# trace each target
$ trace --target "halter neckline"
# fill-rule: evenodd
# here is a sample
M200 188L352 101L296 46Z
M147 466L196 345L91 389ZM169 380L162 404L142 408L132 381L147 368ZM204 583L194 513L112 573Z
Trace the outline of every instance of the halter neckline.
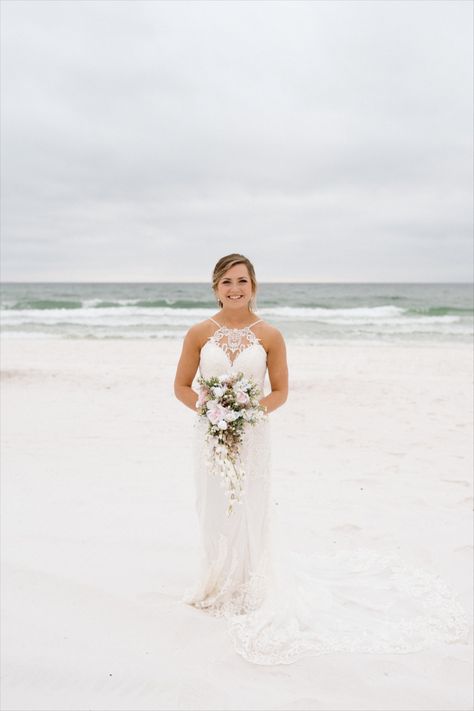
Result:
M250 328L260 322L263 319L259 319L253 323L240 329L224 326L220 324L212 318L208 319L212 321L221 329L222 329L226 328L230 330L239 331L244 331Z

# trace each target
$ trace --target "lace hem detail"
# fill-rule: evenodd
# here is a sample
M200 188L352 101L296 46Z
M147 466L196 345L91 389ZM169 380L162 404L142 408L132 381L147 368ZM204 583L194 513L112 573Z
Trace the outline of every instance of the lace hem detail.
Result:
M213 616L226 618L229 632L235 651L249 662L266 665L291 664L303 657L331 653L407 653L420 651L437 642L467 642L470 627L466 613L452 588L437 575L408 564L396 553L382 555L370 548L308 556L292 553L293 577L280 578L278 585L269 561L245 583L232 586L232 571L218 591L200 598L203 588L181 600Z

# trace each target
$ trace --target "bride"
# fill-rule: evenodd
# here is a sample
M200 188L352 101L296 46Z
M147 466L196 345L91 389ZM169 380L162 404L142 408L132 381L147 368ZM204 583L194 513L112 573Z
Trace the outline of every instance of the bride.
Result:
M271 417L265 417L255 425L247 427L241 447L241 460L246 473L244 497L232 516L226 515L226 498L218 478L209 472L206 463L206 443L207 419L195 413L198 394L192 387L198 368L203 378L240 372L256 381L261 393L260 403L268 415L286 402L288 395L288 372L285 341L280 331L257 316L254 311L257 284L254 267L248 258L240 254L231 254L221 258L214 267L212 285L220 310L211 317L191 327L185 336L174 383L175 396L195 412L193 435L196 506L202 542L199 577L181 600L204 613L225 618L235 651L251 662L259 664L289 664L303 657L330 652L403 653L421 650L437 642L465 641L468 629L465 612L449 585L433 574L408 565L392 550L383 554L369 549L345 550L324 554L308 550L303 554L289 550L271 501ZM268 369L271 392L264 397L264 381Z

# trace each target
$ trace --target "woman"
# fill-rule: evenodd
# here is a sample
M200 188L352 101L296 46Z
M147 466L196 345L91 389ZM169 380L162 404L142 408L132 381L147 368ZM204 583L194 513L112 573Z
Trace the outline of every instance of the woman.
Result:
M449 588L432 574L408 567L393 552L384 556L369 550L343 551L327 556L310 552L306 555L297 555L287 549L271 504L271 460L270 421L268 417L246 430L241 452L245 476L245 496L231 517L227 516L225 495L217 477L209 473L206 466L206 419L197 415L194 424L194 447L196 502L202 541L201 569L196 585L184 595L183 601L209 614L226 617L235 650L249 661L261 664L291 663L302 657L341 651L388 653L418 651L436 641L464 639L467 627L464 611ZM210 318L191 327L185 336L174 385L176 397L195 412L198 395L191 386L198 369L204 378L240 371L256 380L263 396L267 369L272 392L259 399L268 414L285 403L288 396L288 373L285 342L280 331L258 318L254 311L257 283L253 266L244 255L230 254L220 259L214 268L212 285L220 310Z

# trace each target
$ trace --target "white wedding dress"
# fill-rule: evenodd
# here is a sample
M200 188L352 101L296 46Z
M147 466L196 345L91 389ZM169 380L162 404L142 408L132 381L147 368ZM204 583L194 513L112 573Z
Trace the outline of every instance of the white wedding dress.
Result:
M382 554L366 548L324 555L307 550L306 556L288 550L271 502L271 417L247 429L242 447L242 461L246 473L242 503L227 517L225 492L218 477L208 472L205 461L207 422L197 414L193 424L196 501L202 544L199 576L194 586L185 592L182 601L212 615L226 618L234 649L248 661L259 664L289 664L300 658L329 652L402 653L418 651L438 642L467 641L469 628L465 611L451 588L436 575L405 564L394 551ZM241 371L247 376L253 376L260 386L263 398L266 369L266 352L251 328L257 322L244 329L218 328L201 349L199 370L203 378Z

